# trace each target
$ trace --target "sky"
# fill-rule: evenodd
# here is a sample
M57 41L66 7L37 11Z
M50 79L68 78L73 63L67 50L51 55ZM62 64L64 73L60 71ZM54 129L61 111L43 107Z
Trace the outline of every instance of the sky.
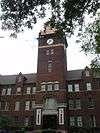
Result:
M3 31L0 29L0 66L0 73L1 75L5 75L18 74L19 72L26 73L36 73L37 71L37 64L38 46L38 42L37 37L38 39L38 35L43 26L43 23L39 22L34 26L33 30L25 30L25 32L18 34L18 38L17 39L11 38L9 37L10 33L9 31ZM76 44L75 41L76 37L74 36L71 37L71 38L66 41L68 41L67 56L67 62L68 70L83 69L86 67L84 66L89 66L90 62L90 58L87 56L82 52L81 53L80 45Z
M2 31L0 28L0 37L1 35L0 42L0 73L1 75L5 75L18 74L19 72L26 73L36 73L37 71L37 62L38 46L38 42L37 37L38 39L38 34L40 30L43 25L40 23L39 23L32 29L34 30L27 30L23 33L18 34L18 38L17 39L11 38L9 36L9 31ZM81 50L79 45L75 43L75 41L76 37L74 35L72 38L68 39L67 57L67 62L68 70L83 69L86 67L84 66L89 66L90 62L90 60L88 56L87 56L82 52L79 51Z

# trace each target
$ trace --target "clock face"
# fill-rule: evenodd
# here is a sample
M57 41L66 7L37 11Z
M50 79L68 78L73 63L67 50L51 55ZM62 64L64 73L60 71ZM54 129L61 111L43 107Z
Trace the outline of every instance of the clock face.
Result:
M51 38L47 40L47 44L53 44L54 40L53 42L53 38L52 40Z

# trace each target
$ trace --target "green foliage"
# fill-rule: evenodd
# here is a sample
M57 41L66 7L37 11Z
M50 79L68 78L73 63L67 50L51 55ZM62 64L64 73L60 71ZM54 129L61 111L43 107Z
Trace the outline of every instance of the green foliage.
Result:
M2 15L1 16L2 24L2 28L5 29L9 29L18 32L23 30L23 26L25 26L29 28L32 28L34 23L36 23L38 18L43 18L46 16L48 16L47 11L51 12L52 15L51 15L49 20L47 21L53 26L55 26L61 30L63 30L63 29L67 32L72 34L74 29L77 25L77 24L82 25L84 20L84 15L87 11L88 14L92 13L94 16L95 14L99 8L100 4L100 1L98 0L76 0L78 1L72 0L1 0Z
M10 35L16 37L16 33L17 33L24 30L24 27L26 27L30 29L32 29L35 23L37 23L37 22L39 18L44 19L46 16L48 19L46 23L47 24L52 25L50 26L55 27L60 31L62 32L63 31L67 33L65 34L69 36L73 34L75 30L78 26L81 31L84 24L85 13L86 14L93 16L91 17L95 16L100 8L100 0L1 0L1 5L2 13L0 17L2 22L2 29L7 30L5 29L11 30L14 32ZM82 50L86 52L86 53L90 52L89 53L97 54L98 57L100 53L100 14L98 17L99 19L95 18L97 19L92 23L91 23L85 28L85 32L80 34L80 32L79 31L79 36L83 37L78 41L82 40ZM92 66L96 65L93 63L95 62L97 66L100 64L97 59L100 59L100 58L96 57L92 63ZM48 13L49 11L51 15L48 17Z

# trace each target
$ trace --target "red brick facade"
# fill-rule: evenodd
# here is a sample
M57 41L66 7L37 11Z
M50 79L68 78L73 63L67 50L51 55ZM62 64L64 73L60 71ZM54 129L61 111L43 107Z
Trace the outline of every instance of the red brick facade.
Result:
M19 75L12 75L0 76L0 116L5 116L13 118L15 122L15 125L21 125L30 126L34 132L40 132L44 130L56 130L56 132L67 133L70 129L70 127L75 127L89 129L93 128L98 129L100 128L100 106L99 108L100 100L100 76L97 71L97 73L95 73L87 67L83 70L79 70L67 71L66 53L67 43L64 34L59 33L53 29L48 28L41 32L40 32L38 40L39 41L38 52L38 59L37 74L25 74L19 73Z

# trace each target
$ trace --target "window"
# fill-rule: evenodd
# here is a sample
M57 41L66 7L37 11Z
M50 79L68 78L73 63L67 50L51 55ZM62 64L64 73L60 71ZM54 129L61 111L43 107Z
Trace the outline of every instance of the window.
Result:
M41 91L45 91L46 89L46 84L47 83L43 82L41 84Z
M73 87L70 83L68 86L68 92L72 92L73 91Z
M70 126L75 126L75 120L74 116L71 116L70 119Z
M54 84L54 90L59 90L59 84Z
M74 108L74 100L70 99L69 102L69 110L73 110Z
M35 101L32 101L32 103L31 108L34 109L35 107Z
M75 103L76 102L75 104L76 108L77 109L81 109L81 103L80 99L76 99Z
M17 94L20 94L21 92L21 87L18 87L17 90Z
M24 125L27 126L29 125L29 118L27 117L26 116Z
M41 109L37 109L36 112L36 125L41 125Z
M6 95L6 89L2 89L2 93L0 94L5 95Z
M86 70L85 73L86 77L89 77L90 75L88 70Z
M91 90L92 90L91 85L91 83L86 83L86 86L88 91Z
M54 49L51 49L51 55L54 54Z
M89 116L89 126L92 127L96 127L96 119L94 115L90 115L92 116Z
M36 91L36 87L35 85L32 89L32 90L33 95Z
M20 102L18 101L16 102L15 103L15 111L19 111L20 107Z
M31 94L31 87L27 87L27 91L26 92L27 94Z
M8 111L9 110L9 106L8 102L5 102L5 111Z
M77 116L77 125L78 127L82 127L82 117L81 116Z
M90 98L88 98L88 108L94 108L95 106L95 104L94 99Z
M52 84L47 84L47 91L52 91Z
M11 88L8 88L7 91L7 95L11 95Z
M49 50L46 50L46 55L49 55Z
M75 89L74 87L76 93L77 92L79 91L79 84L76 84L74 85Z
M52 72L52 61L48 61L48 72Z
M59 82L57 81L55 82L54 83L54 90L59 90Z
M26 111L30 110L30 101L26 101L25 105L25 109Z
M64 110L65 109L61 108L59 110L59 125L63 125L64 123Z

